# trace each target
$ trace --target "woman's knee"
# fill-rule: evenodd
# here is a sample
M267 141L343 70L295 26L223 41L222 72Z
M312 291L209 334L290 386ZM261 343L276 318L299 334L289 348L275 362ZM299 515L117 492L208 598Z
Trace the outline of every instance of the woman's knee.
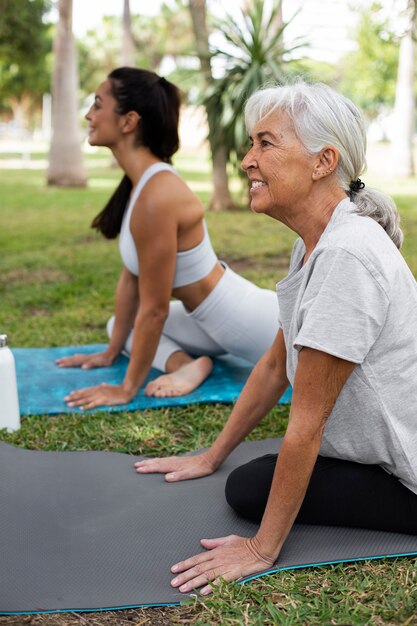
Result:
M115 316L113 315L107 322L106 329L108 337L111 338L113 331L115 320Z
M239 467L232 471L227 480L225 490L226 501L234 510L239 515L253 521L259 522L262 518L269 494L270 489L277 456L269 454L253 460Z
M125 344L123 348L122 353L129 358L132 350L133 336L133 330L131 330L126 340ZM115 316L113 315L108 321L106 325L106 331L109 339L111 339L113 333L115 322Z

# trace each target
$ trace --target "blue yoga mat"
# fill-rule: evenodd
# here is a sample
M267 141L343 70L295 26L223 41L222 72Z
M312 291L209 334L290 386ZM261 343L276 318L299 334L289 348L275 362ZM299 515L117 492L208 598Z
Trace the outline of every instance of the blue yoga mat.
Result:
M127 368L128 359L121 355L112 367L87 370L76 368L59 368L55 363L56 359L78 353L90 354L105 349L101 343L94 345L54 347L55 348L13 348L16 364L20 409L21 415L72 413L78 409L68 408L63 399L70 391L96 385L100 383L118 384L122 381ZM215 359L213 371L206 381L192 393L182 397L166 398L146 397L142 388L131 403L114 407L102 407L89 411L90 413L102 410L138 410L175 406L181 406L198 403L232 403L237 399L253 367L246 361L229 355ZM281 404L291 402L291 389L280 399ZM152 369L145 384L162 373L157 370Z

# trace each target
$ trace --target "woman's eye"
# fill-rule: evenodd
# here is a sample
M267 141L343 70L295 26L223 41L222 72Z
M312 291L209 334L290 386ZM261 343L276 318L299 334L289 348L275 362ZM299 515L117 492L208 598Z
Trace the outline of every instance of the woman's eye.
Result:
M265 140L263 140L260 142L262 147L266 147L271 145L269 141Z

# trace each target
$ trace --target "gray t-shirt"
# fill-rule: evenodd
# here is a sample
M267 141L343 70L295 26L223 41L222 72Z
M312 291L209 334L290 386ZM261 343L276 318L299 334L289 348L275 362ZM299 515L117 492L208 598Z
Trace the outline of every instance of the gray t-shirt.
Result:
M300 348L310 347L358 364L342 389L326 425L320 453L325 456L369 464L378 464L398 478L407 487L417 494L417 283L399 251L380 225L370 218L357 215L354 206L347 198L337 206L315 249L303 266L305 248L301 238L295 242L288 276L277 285L281 321L287 349L287 376L293 385Z

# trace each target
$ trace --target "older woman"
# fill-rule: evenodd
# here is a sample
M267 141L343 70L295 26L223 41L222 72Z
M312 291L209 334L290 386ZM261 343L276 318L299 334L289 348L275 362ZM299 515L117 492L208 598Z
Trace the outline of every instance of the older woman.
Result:
M242 164L251 182L252 211L264 213L286 224L301 237L295 243L288 276L277 285L282 323L273 346L259 361L219 437L208 451L196 457L148 460L137 464L137 472L165 472L167 480L176 481L212 473L233 449L273 407L290 382L293 386L293 400L287 429L279 455L268 455L235 470L228 479L225 495L229 503L240 515L261 522L255 538L230 537L201 541L207 551L172 567L177 576L171 583L184 592L203 585L202 594L212 591L208 583L221 577L230 580L269 568L277 557L294 521L306 524L340 525L417 534L417 289L415 280L398 249L402 240L397 211L392 199L375 190L366 188L359 178L365 166L365 130L360 114L351 102L324 85L297 84L263 90L253 95L246 105L246 120L253 144Z

